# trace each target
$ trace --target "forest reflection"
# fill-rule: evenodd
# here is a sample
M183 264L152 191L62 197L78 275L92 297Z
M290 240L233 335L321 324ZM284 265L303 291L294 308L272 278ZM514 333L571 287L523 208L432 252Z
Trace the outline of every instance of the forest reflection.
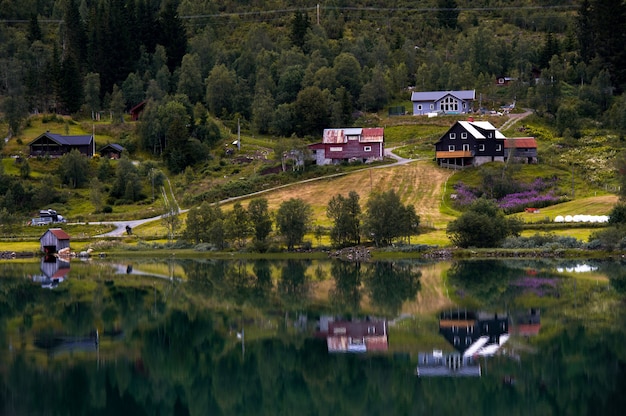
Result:
M364 264L310 260L244 260L126 259L122 261L72 261L70 269L58 263L63 279L50 290L37 276L48 276L52 263L0 263L0 413L5 414L289 414L374 414L448 414L462 407L466 414L500 414L513 409L526 414L619 413L626 401L621 391L626 384L626 365L623 296L625 269L620 262L595 262L593 273L579 280L558 272L555 261L461 261L446 264L437 283L454 301L454 306L420 315L407 315L407 306L436 293L422 273L434 265L414 260L378 262ZM424 353L437 357L469 357L467 368L482 378L459 377L454 360L444 361L445 377L416 377ZM465 406L468 398L489 406Z

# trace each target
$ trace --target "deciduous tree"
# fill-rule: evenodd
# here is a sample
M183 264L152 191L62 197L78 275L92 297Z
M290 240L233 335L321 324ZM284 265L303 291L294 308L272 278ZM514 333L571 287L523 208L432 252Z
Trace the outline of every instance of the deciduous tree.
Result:
M346 199L340 193L331 198L327 207L327 215L333 223L330 233L330 237L333 244L340 247L359 244L360 242L360 224L361 208L359 202L359 195L355 191L351 191Z
M455 220L449 223L446 232L448 236L455 245L465 248L470 247L497 247L507 236L518 236L521 230L521 221L515 218L507 218L494 202L485 198L480 198L471 204L468 210Z
M296 198L292 198L282 203L281 204L276 215L276 222L279 233L284 239L289 251L294 249L295 245L300 244L304 236L309 229L312 215L312 210L311 206L301 199Z

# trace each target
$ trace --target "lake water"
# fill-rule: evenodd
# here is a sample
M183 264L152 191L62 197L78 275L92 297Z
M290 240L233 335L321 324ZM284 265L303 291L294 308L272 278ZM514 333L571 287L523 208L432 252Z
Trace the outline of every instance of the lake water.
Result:
M0 261L0 414L15 415L430 415L532 415L623 414L626 407L626 266L618 262L560 261L467 261L428 263L414 260L389 261L361 264L332 261L244 261L161 259L93 259L85 261Z

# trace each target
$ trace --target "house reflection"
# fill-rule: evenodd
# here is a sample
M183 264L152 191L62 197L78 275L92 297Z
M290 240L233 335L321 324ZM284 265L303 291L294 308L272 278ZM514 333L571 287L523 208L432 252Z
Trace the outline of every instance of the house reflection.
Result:
M431 353L419 353L416 374L421 377L429 377L446 376L450 377L467 376L479 377L481 373L479 357L494 356L509 339L509 332L510 316L506 313L491 313L483 311L471 311L458 309L446 311L440 314L439 327L439 333L453 346L456 351L451 353L444 353L439 350L435 350Z
M41 284L41 288L47 288L51 289L56 287L67 278L70 268L70 261L51 255L42 257L41 260L40 269L42 274L32 276L32 280Z
M354 353L377 352L384 352L388 351L388 338L387 323L386 319L368 318L364 320L336 320L330 317L321 317L317 336L326 337L327 345L329 353Z

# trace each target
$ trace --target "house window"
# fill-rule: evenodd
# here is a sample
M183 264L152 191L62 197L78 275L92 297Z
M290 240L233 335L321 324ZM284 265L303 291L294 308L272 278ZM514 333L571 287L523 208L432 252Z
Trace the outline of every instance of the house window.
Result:
M369 326L368 329L368 334L374 334L376 333L375 326Z
M371 152L372 149L371 146L364 146L364 151L367 152Z
M417 109L420 110L422 110L422 106L420 103L418 106L417 104Z
M454 133L450 133L449 137L452 141L453 140L456 138L456 134Z
M479 151L483 152L484 150L485 152L485 146L484 144L480 144L479 147Z
M461 135L461 139L467 139L467 132L462 132Z
M451 152L455 151L455 146L453 145L449 145L448 148L449 151Z
M433 110L434 108L434 104L430 104L430 109Z
M463 144L463 151L468 151L470 150L469 145L470 144Z
M446 112L458 112L459 110L459 101L456 99L450 96L444 98L441 102L440 106L441 110L445 111Z
M499 143L496 147L496 151L501 151L502 147L501 143L500 145Z
M492 134L490 131L488 134L488 138L492 138Z
M453 339L453 345L455 346L459 345L460 341L460 340L459 336L455 336Z
M465 341L466 345L470 345L472 341L472 338L468 336L467 336Z
M328 149L332 152L341 152L343 150L342 147L331 147Z

